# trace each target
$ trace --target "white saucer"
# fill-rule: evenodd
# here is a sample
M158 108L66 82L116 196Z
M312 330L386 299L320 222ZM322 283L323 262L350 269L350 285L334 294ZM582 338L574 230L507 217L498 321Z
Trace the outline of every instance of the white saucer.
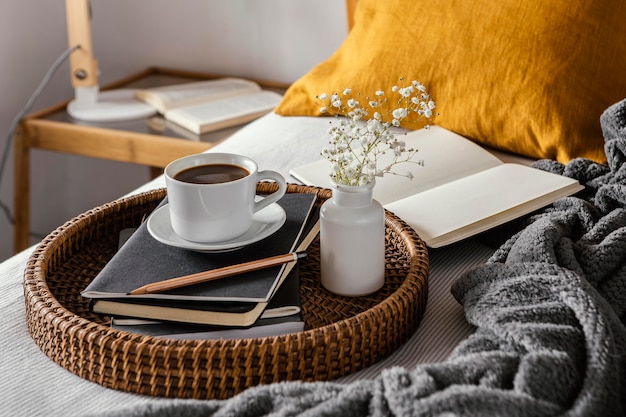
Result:
M147 221L147 227L150 234L158 241L164 244L180 248L201 252L221 252L234 250L253 243L265 238L277 231L286 222L286 214L284 210L280 205L273 203L254 214L252 225L249 230L239 237L226 241L211 243L203 243L188 241L178 236L172 229L168 203L154 211Z

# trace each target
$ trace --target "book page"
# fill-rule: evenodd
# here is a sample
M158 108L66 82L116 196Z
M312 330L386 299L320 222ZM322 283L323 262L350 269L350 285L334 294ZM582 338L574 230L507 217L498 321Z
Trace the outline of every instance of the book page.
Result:
M136 97L141 100L156 107L159 111L163 112L167 110L220 99L237 95L252 93L261 90L260 86L255 82L243 79L235 78L222 78L218 79L186 83L143 90L136 92Z
M227 127L236 123L242 123L249 120L248 116L255 118L270 111L277 106L282 98L280 94L270 91L264 90L256 93L241 95L219 100L176 109L168 111L164 114L165 118L170 121L178 124L198 134L203 133L218 125L220 128Z
M374 189L374 198L384 205L424 191L449 182L501 164L500 160L475 143L449 130L436 126L432 126L428 129L422 129L410 132L403 136L398 136L398 140L405 140L407 148L417 148L418 152L415 156L415 160L423 160L424 165L420 166L416 164L406 163L398 165L396 170L401 173L411 172L414 178L410 179L395 175L386 175L381 178L376 178L376 185ZM330 164L325 158L312 163L292 170L290 174L305 184L323 187L330 187ZM385 165L385 160L381 159L380 167Z
M265 91L234 97L222 100L194 105L186 108L168 112L167 116L170 120L173 114L185 117L198 123L203 123L217 120L221 120L239 114L244 114L261 109L271 108L275 107L277 100L281 100L281 96L276 93Z
M504 164L384 206L412 226L429 247L439 247L465 238L509 221L547 205L559 198L572 194L584 188L576 180L519 164Z

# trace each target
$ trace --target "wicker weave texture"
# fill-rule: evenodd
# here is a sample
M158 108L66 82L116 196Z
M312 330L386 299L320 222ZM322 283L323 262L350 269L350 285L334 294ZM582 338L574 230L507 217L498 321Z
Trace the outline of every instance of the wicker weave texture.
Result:
M188 398L228 398L251 386L289 380L317 381L334 379L373 364L391 353L407 340L419 325L427 303L428 258L425 246L412 229L391 213L386 212L386 267L384 288L369 296L354 298L332 295L321 286L319 278L319 239L313 243L300 267L302 305L306 328L304 332L273 337L232 340L178 340L143 336L110 329L108 318L90 313L88 301L79 294L115 253L120 230L129 227L137 227L145 215L150 213L165 196L165 190L161 189L134 196L98 207L69 221L45 238L31 256L27 264L24 279L27 324L32 338L46 355L61 366L81 377L114 389L156 396ZM316 193L318 205L331 196L328 190L289 184L288 193ZM274 184L260 183L258 193L273 192Z

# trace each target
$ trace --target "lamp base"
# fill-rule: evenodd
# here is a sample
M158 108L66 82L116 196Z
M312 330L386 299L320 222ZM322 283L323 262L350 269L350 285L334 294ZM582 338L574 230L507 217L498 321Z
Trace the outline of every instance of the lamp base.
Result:
M146 118L156 113L156 110L151 106L135 99L134 94L136 90L130 89L119 89L107 91L97 92L91 98L86 100L77 92L77 98L69 103L67 107L67 111L70 116L78 120L97 122L105 122L122 121Z

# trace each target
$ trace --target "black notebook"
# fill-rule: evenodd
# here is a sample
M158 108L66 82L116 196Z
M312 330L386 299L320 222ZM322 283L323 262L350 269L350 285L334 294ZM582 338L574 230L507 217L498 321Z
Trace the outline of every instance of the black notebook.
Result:
M250 319L251 313L216 312L216 317L221 316L220 321L213 323L203 320L203 316L206 312L202 305L200 310L194 310L195 305L180 306L179 311L180 315L172 314L170 308L158 306L151 306L151 310L144 311L140 305L132 317L113 316L111 324L112 328L144 335L186 339L246 338L255 337L263 337L302 331L304 327L301 311L299 277L297 265L289 274L269 303L258 320L242 324ZM171 322L181 317L184 322ZM99 303L107 303L109 300L100 300ZM150 318L150 320L143 320L136 317ZM199 302L193 304L207 304ZM197 324L204 322L210 324Z
M141 295L128 295L132 290L151 283L213 269L287 253L296 249L309 219L309 227L318 220L310 216L316 198L316 194L296 193L288 193L277 203L285 210L286 220L283 226L271 236L238 250L220 253L201 253L166 245L155 240L149 233L145 221L81 294L85 297L95 299L136 299L202 301L266 303L274 292L287 265L278 266L209 282L189 286L161 293Z

